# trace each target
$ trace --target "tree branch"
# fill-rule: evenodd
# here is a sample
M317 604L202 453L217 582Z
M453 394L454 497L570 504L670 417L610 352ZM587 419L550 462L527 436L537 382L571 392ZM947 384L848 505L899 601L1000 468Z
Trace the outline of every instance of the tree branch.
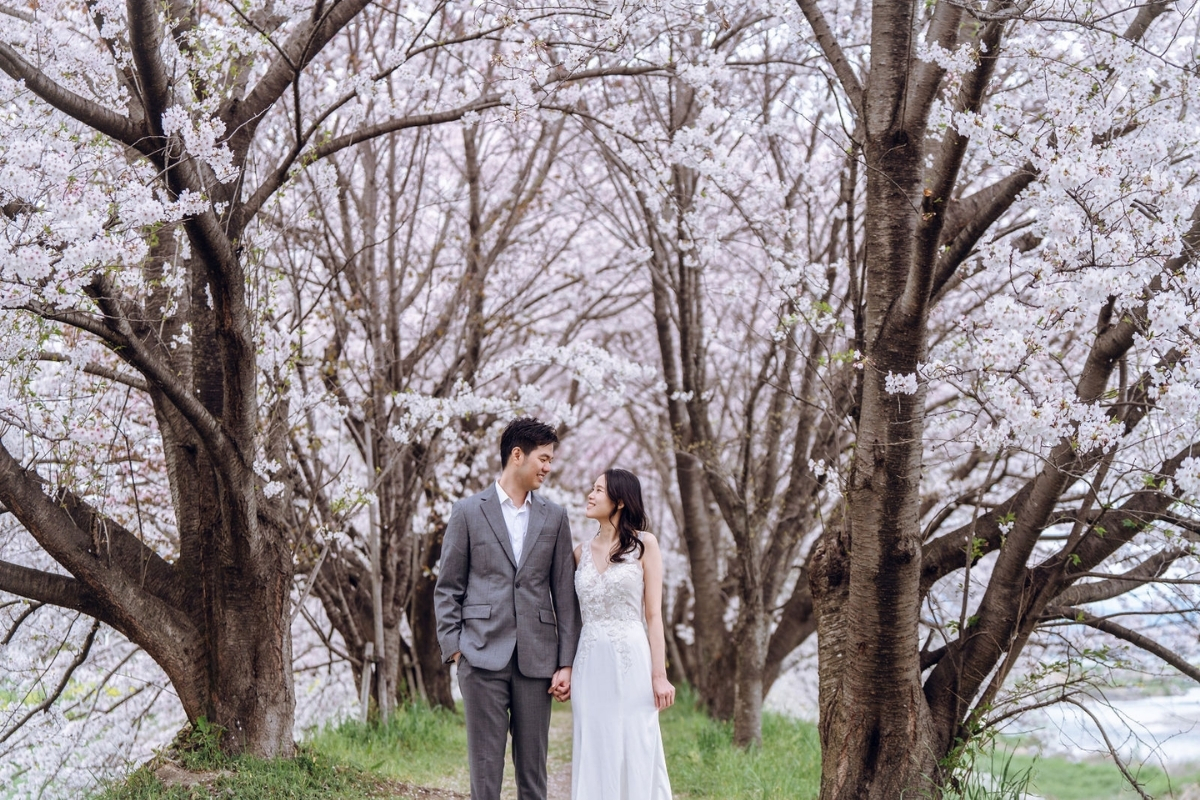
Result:
M1132 42L1139 42L1154 21L1160 16L1168 12L1173 4L1173 0L1154 0L1140 7L1137 15L1123 34L1122 37Z
M0 4L0 13L28 23L33 23L37 20L32 14L17 8L4 4Z
M1120 758L1119 754L1109 738L1100 721L1091 710L1086 707L1083 703L1070 697L1063 697L1061 701L1075 706L1092 719L1105 743L1114 762L1128 782L1137 792L1143 800L1154 800L1146 794Z
M165 640L189 642L196 631L185 613L145 589L123 569L105 561L98 545L103 532L82 530L62 503L45 494L44 482L35 472L23 468L0 442L0 499L46 552L73 576L94 598L106 622L139 644L149 643L159 645ZM59 599L69 599L62 591L63 584L46 583L47 587L59 587ZM164 649L157 645L151 651L161 653Z
M938 94L946 69L935 61L927 60L915 63L913 79L909 82L906 103L906 114L905 127L910 130L925 126L931 104ZM963 9L952 2L937 2L926 36L926 40L952 53L958 45ZM981 91L992 71L989 61L994 62L996 54L995 50L985 50L985 55L978 62L971 75L966 77L962 94L966 95L972 92L971 83L978 83ZM974 78L982 72L988 73L981 81Z
M0 638L0 646L8 645L12 641L20 626L35 613L47 604L40 602L31 602L14 620L12 625L2 640ZM11 601L4 604L4 608L21 601Z
M423 127L458 120L467 113L481 111L502 105L502 101L497 94L484 95L465 105L444 111L403 117L376 124L336 138L313 150L313 160L323 158L348 147L392 132L417 127Z
M784 605L779 623L769 640L763 677L764 687L769 687L778 676L783 660L812 634L817 629L817 619L813 611L813 601L807 568L802 568L791 596Z
M924 308L949 278L965 256L956 260L952 269L946 273L944 257L939 258L939 248L947 218L947 212L970 140L969 134L952 126L947 130L933 166L927 173L923 213L917 231L916 257L906 291L906 306L911 309ZM977 63L964 79L954 105L957 114L978 112L998 62L1004 28L1004 23L991 22L984 26L974 46ZM926 63L919 72L922 80L938 82L932 87L919 87L909 94L922 93L916 98L924 121L944 71L941 67ZM1016 198L1018 190L1011 194L1006 204L995 204L992 215L973 215L972 222L976 238L980 237ZM953 25L956 34L963 12L951 3L944 0L939 3L935 25L945 9L948 18L942 21L943 25ZM956 45L957 37L944 29L941 34L950 50ZM907 115L914 114L914 101L910 99ZM907 124L913 129L918 124L915 118Z
M950 203L946 211L946 219L941 234L941 241L946 247L938 259L931 291L932 297L937 297L982 237L1001 216L1010 208L1022 191L1036 179L1038 173L1032 165L1027 163L1015 172L967 197Z
M0 735L0 745L8 739L37 714L49 708L59 697L68 684L72 675L78 667L82 665L90 653L90 649L101 624L99 620L95 620L92 627L87 636L83 645L62 676L58 685L42 702L32 709L13 726Z
M1116 597L1146 584L1161 576L1174 561L1188 553L1187 549L1173 548L1155 554L1126 572L1106 580L1076 584L1068 587L1055 598L1056 605L1077 606L1098 602Z
M94 362L90 362L82 367L82 372L116 382L147 393L150 389L149 383L142 376L122 373L116 370ZM60 363L72 363L71 357L63 354L42 351L38 356L38 360Z
M28 302L19 308L37 315L46 320L61 323L94 335L107 345L113 350L118 352L124 345L124 340L118 335L105 326L103 319L77 309L60 309L37 302Z
M823 14L817 4L817 0L796 0L797 4L812 28L816 39L824 55L834 71L843 90L846 94L858 118L864 118L863 95L863 87L855 74Z
M228 116L226 129L231 132L229 143L235 155L245 153L262 118L310 62L343 27L369 4L369 0L342 0L333 5L325 16L318 20L310 20L303 23L279 49L279 56L268 66L264 75L240 103L235 100L223 109L222 118Z
M104 315L104 326L120 346L112 347L118 355L144 375L148 382L154 385L188 421L216 457L223 459L237 458L237 452L222 428L221 424L188 388L174 371L146 347L121 307L108 279L102 275L86 288Z
M149 0L126 0L127 27L130 52L137 71L137 86L140 90L142 105L145 111L145 122L154 136L162 136L162 116L170 104L170 80L161 58L162 32L158 16L159 5Z
M81 612L97 618L99 610L94 599L76 579L26 567L0 560L0 590L43 604L48 604ZM11 634L2 643L7 644Z
M28 62L8 42L0 41L0 69L16 81L24 81L27 87L53 107L114 140L139 149L147 145L142 140L143 133L140 128L127 118L73 92L54 81Z
M389 133L407 129L435 125L460 119L469 112L485 110L503 104L497 95L485 95L465 105L444 111L398 118L374 125L343 135L305 153L305 162L311 162L324 158L346 148ZM302 150L303 142L294 146L239 210L239 228L246 224L284 183Z
M964 566L964 555L969 545L974 555L972 563L984 554L997 550L1005 539L999 527L1000 519L1013 517L1027 505L1038 478L1032 478L1006 499L993 507L988 514L978 519L973 544L966 539L972 527L968 524L926 543L922 549L921 597L925 596L936 581ZM1109 408L1109 417L1122 421L1126 433L1131 432L1154 406L1154 373L1173 367L1181 356L1173 350L1157 364L1154 369L1143 374L1131 390L1125 405ZM1112 369L1122 352L1108 336L1113 329L1127 327L1117 335L1116 341L1132 347L1134 325L1129 319L1097 335L1093 350L1106 348L1106 356L1101 358L1092 353L1087 358L1091 369ZM1076 456L1073 464L1064 460L1056 468L1051 460L1046 463L1043 473L1053 469L1062 469L1069 477L1061 490L1065 491L1098 463L1101 456L1093 452L1085 456ZM1093 376L1087 389L1082 387L1077 396L1095 402L1107 382ZM1120 513L1121 509L1113 509L1108 514ZM1171 461L1164 465L1164 469L1170 468ZM1086 539L1081 546L1089 545ZM1130 507L1127 502L1122 509Z

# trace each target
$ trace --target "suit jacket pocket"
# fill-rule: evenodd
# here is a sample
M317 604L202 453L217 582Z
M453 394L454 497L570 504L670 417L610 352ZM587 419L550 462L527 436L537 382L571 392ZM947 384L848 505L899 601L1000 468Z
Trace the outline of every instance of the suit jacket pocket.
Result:
M462 619L488 619L491 615L491 605L464 605L462 608Z
M549 609L539 609L539 618L541 622L552 625L556 625L556 618L554 612Z

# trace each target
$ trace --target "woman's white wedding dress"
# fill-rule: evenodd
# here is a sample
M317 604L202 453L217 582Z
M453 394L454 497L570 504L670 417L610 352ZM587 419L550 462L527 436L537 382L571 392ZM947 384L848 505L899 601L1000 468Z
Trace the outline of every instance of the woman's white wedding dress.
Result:
M574 724L572 771L572 800L670 800L671 793L651 681L651 659L643 609L644 581L642 564L630 553L621 563L609 563L602 574L593 562L590 543L585 543L574 578L583 624L571 680L571 696Z

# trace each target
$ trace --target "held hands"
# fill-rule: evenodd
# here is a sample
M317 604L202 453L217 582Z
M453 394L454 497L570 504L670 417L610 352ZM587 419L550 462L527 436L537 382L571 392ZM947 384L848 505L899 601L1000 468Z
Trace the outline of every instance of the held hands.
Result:
M655 701L655 706L658 711L664 710L672 705L675 700L675 689L664 674L657 674L652 676L652 685Z
M565 702L570 699L570 689L572 668L569 666L559 668L554 674L550 688L548 691L554 698L560 702Z

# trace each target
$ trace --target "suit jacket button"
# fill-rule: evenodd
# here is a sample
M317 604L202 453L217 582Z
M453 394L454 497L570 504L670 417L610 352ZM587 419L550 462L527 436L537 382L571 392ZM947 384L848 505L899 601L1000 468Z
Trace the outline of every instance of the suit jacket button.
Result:
M515 588L519 589L520 587L521 589L521 584L522 583L518 582L515 584Z

